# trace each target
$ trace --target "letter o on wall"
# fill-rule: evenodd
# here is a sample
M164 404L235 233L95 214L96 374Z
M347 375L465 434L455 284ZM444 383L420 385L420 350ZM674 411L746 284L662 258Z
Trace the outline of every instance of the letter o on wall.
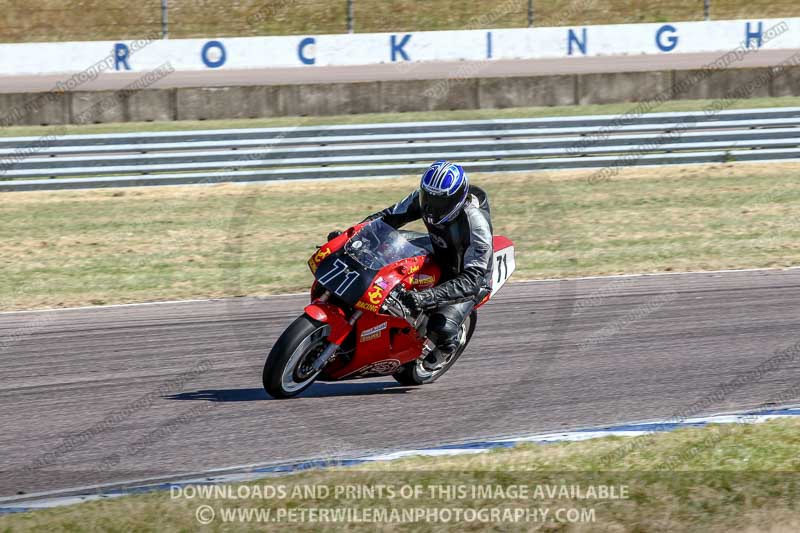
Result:
M664 52L669 52L676 48L679 40L678 36L670 35L665 39L662 38L663 34L668 32L673 34L677 32L677 30L673 25L666 24L659 28L656 34L656 44L659 49Z
M225 64L227 57L226 50L223 44L218 41L209 41L202 47L201 57L204 64L209 68L219 68Z

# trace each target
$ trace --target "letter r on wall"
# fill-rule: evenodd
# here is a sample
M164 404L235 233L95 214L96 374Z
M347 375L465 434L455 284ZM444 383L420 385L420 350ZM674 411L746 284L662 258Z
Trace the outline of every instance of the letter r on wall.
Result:
M126 44L122 43L116 43L114 48L114 52L115 70L119 72L121 63L124 66L125 70L131 70L128 60L130 55L130 49Z

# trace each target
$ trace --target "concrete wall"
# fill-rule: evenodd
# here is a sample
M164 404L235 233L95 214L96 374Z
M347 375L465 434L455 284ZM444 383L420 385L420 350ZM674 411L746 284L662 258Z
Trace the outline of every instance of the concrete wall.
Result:
M733 69L714 71L669 71L449 80L395 81L385 82L208 88L199 88L23 94L0 94L0 125L39 125L174 120L199 120L418 111L616 103L674 99L719 99L776 96L800 96L800 65L784 68Z
M495 28L462 30L389 33L350 33L327 35L303 35L186 39L160 39L158 35L150 35L136 40L0 44L0 76L53 75L62 78L59 89L74 90L102 72L134 72L144 74L167 65L176 72L202 72L217 69L227 70L290 68L306 69L310 66L370 66L390 63L402 69L420 62L507 60L583 57L650 56L717 52L722 62L737 61L758 49L787 50L800 48L800 18L740 20L681 21L635 24L544 27L499 29ZM511 2L497 3L497 14L510 7Z

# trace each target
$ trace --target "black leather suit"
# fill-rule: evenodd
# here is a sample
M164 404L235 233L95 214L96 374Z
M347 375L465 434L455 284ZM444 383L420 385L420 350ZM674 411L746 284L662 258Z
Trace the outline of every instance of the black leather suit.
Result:
M430 236L435 259L442 269L442 278L433 291L437 307L431 314L428 324L428 335L442 350L451 350L457 347L460 326L469 315L477 303L490 291L491 286L493 261L492 228L487 194L477 186L470 186L468 200L462 212L453 220L442 225L425 224ZM371 216L367 220L379 218L396 229L408 223L422 218L418 191L414 191L398 203Z

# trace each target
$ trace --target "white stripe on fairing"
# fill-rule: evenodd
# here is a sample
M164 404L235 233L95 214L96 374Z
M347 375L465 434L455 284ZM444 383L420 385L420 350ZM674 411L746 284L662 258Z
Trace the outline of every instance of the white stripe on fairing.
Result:
M637 273L593 276L536 279L528 280L509 280L508 284L527 283L551 283L556 282L646 277L657 276L671 276L738 273L791 271L800 269L800 265L790 267L772 267L699 271ZM5 315L38 313L83 310L97 310L127 307L177 304L221 302L241 300L241 298L224 297L220 298L182 300L161 301L106 305L102 306L86 306L44 309L12 311L0 311L0 316ZM309 295L308 291L303 292L274 294L263 297L251 297L255 299L268 300L272 298Z
M731 413L686 419L680 422L654 421L615 425L609 427L496 439L458 445L443 446L425 449L413 449L330 462L332 467L338 464L352 465L391 460L415 456L447 456L483 453L493 449L507 447L522 443L540 443L573 442L612 436L633 437L685 427L695 427L699 424L761 423L771 419L795 417L800 416L800 406L786 406L760 410L768 414ZM196 478L147 483L144 479L140 485L126 489L114 489L107 485L107 490L112 490L111 494L96 494L104 486L96 485L93 494L48 497L27 501L23 500L37 495L2 497L0 501L15 502L5 506L0 506L0 514L49 508L158 490L167 490L171 485L212 484L244 482L299 471L322 461L318 460L283 466L277 465L246 465L241 468L260 469L256 471L214 475L214 472L239 468L233 467L208 471L208 476L198 473ZM65 489L40 495L73 492L83 489ZM637 426L653 428L645 431L635 430Z

